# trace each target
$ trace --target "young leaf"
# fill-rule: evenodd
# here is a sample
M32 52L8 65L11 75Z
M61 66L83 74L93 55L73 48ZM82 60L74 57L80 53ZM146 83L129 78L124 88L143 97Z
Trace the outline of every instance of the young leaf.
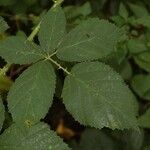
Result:
M140 74L142 75L136 75L132 80L132 84L131 84L134 91L142 98L147 99L145 100L150 100L150 74L148 75L144 75Z
M146 112L146 113L139 117L138 121L140 126L144 128L150 128L150 107Z
M55 74L53 68L50 63L44 62L39 62L28 68L15 82L10 89L10 91L8 95L8 101L9 109L12 114L14 121L23 123L26 125L31 124L31 125L39 121L48 111L48 110L52 103L53 97L53 95L55 91Z
M43 50L48 52L53 53L55 51L63 37L66 31L66 22L64 13L60 7L56 7L49 10L46 15L43 19L41 24L39 34L39 38L40 44Z
M40 50L38 46L33 43L26 41L26 39L22 37L12 36L13 37L8 37L8 38L0 42L0 56L2 56L7 62L11 63L22 64L31 63L36 61L42 58L43 57Z
M92 62L90 63L81 63L77 65L72 69L71 74L73 75L68 76L65 80L62 96L64 100L65 105L68 110L74 117L77 120L82 124L91 126L100 129L104 127L108 127L112 129L136 128L137 127L135 115L136 116L137 103L132 93L124 83L120 76L115 72L108 66L102 63L98 62Z
M0 98L0 130L1 130L4 120L4 108L1 97Z
M119 29L114 25L108 22L108 21L96 19L89 19L83 23L79 25L69 33L64 38L58 49L57 55L61 60L70 61L77 61L79 62L88 60L92 60L104 57L111 53L114 49L117 43L123 35L123 34L120 29Z
M63 142L64 141L53 132L55 131L50 130L48 126L42 123L40 123L30 128L24 128L15 124L14 124L5 131L1 137L0 135L0 149L3 150L69 150L68 146Z
M0 17L0 33L1 33L8 29L9 28L7 24L1 16Z

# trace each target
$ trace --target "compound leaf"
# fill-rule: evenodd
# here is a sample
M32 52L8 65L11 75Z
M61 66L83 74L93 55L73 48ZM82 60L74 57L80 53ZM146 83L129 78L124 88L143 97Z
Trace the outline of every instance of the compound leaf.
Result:
M68 146L63 142L64 141L53 132L55 131L50 130L48 126L42 123L40 123L30 128L25 129L25 128L22 127L15 124L14 124L5 131L1 137L0 135L0 149L5 150L59 150L69 150Z
M135 99L132 93L124 83L121 77L108 66L102 63L96 62L89 63L81 63L75 66L72 70L70 75L66 77L62 95L65 105L68 110L74 117L77 120L82 124L91 126L100 129L104 127L108 127L112 129L137 128L137 123L136 118L137 104Z
M30 67L25 71L23 73L15 82L10 89L8 96L9 109L12 114L14 121L17 122L23 123L28 126L28 125L33 124L40 120L48 111L48 110L52 103L53 97L53 95L55 91L55 74L53 68L51 64L46 62L39 62Z
M95 19L89 19L83 23L79 25L69 33L64 38L58 49L57 55L61 60L70 61L77 61L79 62L88 60L92 60L104 57L111 53L114 49L117 43L123 35L123 32L114 25L104 20L100 20L97 18L93 18Z
M62 7L56 7L51 9L50 9L45 16L42 21L40 28L39 34L39 38L40 44L43 50L52 53L55 51L63 37L66 31L66 22L64 13L61 8Z
M41 53L40 48L36 45L35 44L28 41L24 38L19 36L20 37L14 36L10 37L9 37L6 39L1 41L0 44L0 56L2 56L7 62L11 63L22 64L31 63L36 61L42 58L43 57Z
M4 108L1 97L0 98L0 131L1 129L3 124L4 118Z

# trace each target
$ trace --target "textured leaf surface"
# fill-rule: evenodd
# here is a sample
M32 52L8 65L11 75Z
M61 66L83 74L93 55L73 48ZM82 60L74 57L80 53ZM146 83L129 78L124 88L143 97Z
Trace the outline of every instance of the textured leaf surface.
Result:
M69 33L64 38L58 49L58 51L57 55L61 60L70 61L81 61L92 60L104 57L109 54L113 51L115 47L117 42L119 41L122 36L123 38L123 34L120 29L119 29L114 25L104 20L100 20L96 18L97 19L90 19L79 25Z
M150 100L150 74L148 75L144 75L140 74L142 75L136 75L132 80L132 84L131 84L134 91L142 98L147 99L145 100Z
M57 136L54 132L50 130L48 126L43 124L44 123L40 123L38 124L25 130L25 128L22 128L22 127L15 124L14 124L3 133L3 136L0 136L0 149L3 150L70 150L60 137Z
M66 31L66 22L64 13L60 7L56 7L49 10L46 15L43 19L40 27L39 36L39 40L41 45L42 49L51 53L53 53L58 46L64 35Z
M50 63L42 62L40 62L30 67L25 71L23 73L15 82L10 89L8 96L9 109L12 114L14 121L17 122L25 123L26 125L31 124L32 124L38 121L47 113L50 106L52 104L53 96L55 89L55 74L53 68Z
M129 128L136 128L136 117L135 119L136 114L137 104L135 98L131 92L124 83L120 76L115 72L108 66L102 63L96 62L91 63L82 63L77 65L72 69L71 73L74 75L68 76L65 80L62 97L63 97L65 105L68 110L74 117L78 121L83 124L98 128L107 127L114 129L116 128L120 129Z
M1 97L0 98L0 131L3 124L4 118L4 108Z
M42 58L42 55L38 46L33 43L32 43L28 41L27 42L25 38L18 36L20 37L11 36L13 37L8 37L8 38L0 42L0 56L2 56L6 61L10 63L23 64L34 62Z
M1 16L0 17L0 33L1 33L8 29L8 25L7 24Z
M144 113L146 114L144 114L141 116L140 116L138 121L140 126L144 128L150 128L150 108Z

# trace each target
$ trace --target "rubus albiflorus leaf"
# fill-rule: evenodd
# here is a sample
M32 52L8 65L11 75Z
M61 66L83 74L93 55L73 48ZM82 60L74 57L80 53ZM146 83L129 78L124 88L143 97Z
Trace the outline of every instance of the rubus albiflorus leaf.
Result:
M20 75L10 89L8 96L8 101L9 109L12 114L13 118L15 122L23 123L25 125L31 125L39 121L48 111L48 110L52 103L53 97L53 95L55 91L55 74L53 68L51 64L46 62L39 62L30 67Z
M150 128L150 108L141 116L140 116L138 120L139 124L142 128Z
M69 147L64 143L62 139L55 134L54 131L50 130L48 126L47 125L42 123L38 123L38 124L30 128L25 128L16 124L14 124L5 131L1 137L0 135L0 149L3 150L69 150Z
M11 63L22 64L31 63L36 61L42 58L43 58L42 52L41 52L39 47L35 44L26 40L25 38L18 36L12 36L0 41L0 56L4 58L7 62Z
M149 100L150 102L150 74L146 75L141 74L134 76L134 78L132 80L131 84L133 89L139 96L145 100Z
M62 41L58 49L57 55L61 60L70 61L75 61L79 62L88 60L92 60L101 58L106 56L111 53L114 49L117 43L120 39L124 35L121 29L117 28L116 26L112 24L107 21L103 20L99 20L98 18L92 18L94 19L89 19L86 21L85 21L79 25L65 36Z
M0 98L0 130L1 130L4 120L4 108L1 97Z
M0 17L0 33L1 33L8 29L9 28L7 24L1 16Z
M91 126L100 129L104 127L108 127L112 129L119 129L132 128L137 129L137 122L136 118L137 110L137 105L135 97L129 89L125 84L119 74L114 71L109 66L99 62L90 62L88 63L82 63L78 64L72 69L71 74L66 77L62 95L63 100L66 107L69 112L73 115L76 120L85 125Z
M43 50L48 52L53 53L55 51L63 37L66 32L66 21L64 13L61 8L62 7L57 6L57 7L50 9L45 16L42 21L40 26L39 37L40 44Z

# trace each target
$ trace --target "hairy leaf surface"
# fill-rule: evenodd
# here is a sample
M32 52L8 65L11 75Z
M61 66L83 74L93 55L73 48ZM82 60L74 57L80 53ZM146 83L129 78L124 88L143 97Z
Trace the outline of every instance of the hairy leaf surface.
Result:
M80 62L81 61L92 60L104 57L111 53L114 49L116 45L116 44L120 39L122 35L123 38L123 34L122 31L112 24L107 21L103 20L100 20L96 18L92 19L89 19L83 23L79 25L64 37L64 38L58 49L57 57L61 59L61 60L70 61L76 61Z
M43 124L44 123L40 123L30 128L26 129L21 126L14 124L10 127L4 132L3 136L0 136L0 149L3 150L69 150L68 146L63 142L64 141L53 132L55 131L50 130L48 126Z
M65 104L67 109L73 115L76 120L85 125L88 125L93 127L98 128L108 127L112 129L136 128L137 124L136 117L135 119L137 108L137 104L135 99L133 95L121 78L121 77L108 66L102 63L96 62L89 63L81 63L75 66L71 71L72 75L66 77L62 95Z
M0 44L0 56L2 56L7 62L11 63L22 64L31 63L36 61L42 58L43 57L41 53L40 48L36 45L35 44L28 41L24 38L19 36L11 36L13 37L9 37L6 39L1 41Z
M14 121L17 122L25 123L25 125L28 125L33 124L40 120L48 111L48 110L52 103L53 97L53 95L55 91L55 74L53 68L50 63L44 62L40 62L30 67L25 71L23 73L15 82L12 86L8 95L8 99L9 109L12 114Z
M56 7L49 10L43 19L40 28L39 35L39 39L41 46L44 51L49 51L47 52L53 53L58 46L64 35L66 31L66 21L64 13L60 7Z

